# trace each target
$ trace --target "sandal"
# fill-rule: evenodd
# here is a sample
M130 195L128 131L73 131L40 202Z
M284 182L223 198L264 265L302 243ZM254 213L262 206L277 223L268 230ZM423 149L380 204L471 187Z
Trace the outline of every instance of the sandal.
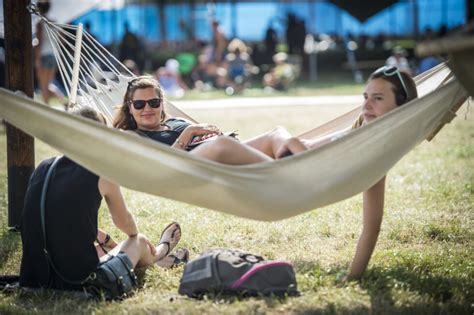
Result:
M164 244L167 245L167 250L164 256L165 257L171 252L178 243L181 237L181 235L177 236L179 237L174 237L177 231L181 232L181 230L180 225L176 222L172 222L165 227L160 237L160 241L158 245ZM170 236L165 236L165 234L170 230L168 229L173 229Z
M175 253L176 254L170 254L165 257L157 262L156 264L161 267L168 269L176 268L177 267L186 264L189 260L189 252L187 249L183 248L179 248Z

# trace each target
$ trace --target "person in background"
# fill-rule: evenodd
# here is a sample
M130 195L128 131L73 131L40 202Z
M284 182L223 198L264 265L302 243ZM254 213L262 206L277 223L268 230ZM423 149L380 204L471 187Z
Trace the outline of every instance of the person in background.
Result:
M44 23L41 19L36 26L36 34L37 44L34 48L35 68L43 100L47 104L49 104L52 97L57 97L60 103L65 104L67 103L65 96L53 82L56 75L57 67L56 58L55 60L53 44L50 37L44 26ZM42 16L48 17L48 13L50 9L50 1L43 1L36 4L37 5L39 12Z
M263 83L264 87L280 91L284 91L288 89L290 85L294 80L296 75L294 70L292 66L287 62L288 56L285 52L281 52L274 55L273 58L275 65L270 71L270 72L264 75L263 79Z
M405 49L400 46L395 46L392 51L392 55L387 59L385 65L389 67L396 67L401 71L405 72L411 75L412 75L412 70L408 61L406 57L407 53Z
M226 55L227 71L228 86L226 89L227 94L231 95L235 92L241 92L248 87L251 73L252 69L252 62L250 56L247 51L247 47L243 41L239 39L235 38L229 44L227 48L228 54Z
M213 49L213 58L212 62L214 62L218 68L221 64L225 56L225 52L227 44L227 41L218 21L214 20L212 23L212 27Z
M156 72L156 77L162 87L169 96L173 98L180 98L184 96L185 92L189 89L185 82L182 79L179 70L179 62L175 59L168 59L165 64L165 67L160 67Z

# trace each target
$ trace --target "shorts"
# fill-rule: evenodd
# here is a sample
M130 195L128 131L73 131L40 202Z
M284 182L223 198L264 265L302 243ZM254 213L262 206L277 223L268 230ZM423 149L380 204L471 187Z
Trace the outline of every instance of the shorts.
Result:
M42 67L48 69L56 69L57 67L56 59L55 59L54 55L47 55L41 57L40 62Z
M131 269L133 269L133 264L127 254L122 251L121 251L116 255L106 254L106 259L102 261L99 261L98 266L110 260L116 256L121 256L126 265Z

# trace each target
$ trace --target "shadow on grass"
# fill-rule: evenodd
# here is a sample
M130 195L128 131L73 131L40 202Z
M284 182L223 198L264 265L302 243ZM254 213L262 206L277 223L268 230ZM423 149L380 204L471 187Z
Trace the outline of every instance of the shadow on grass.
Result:
M13 259L12 256L17 255L20 250L21 252L21 234L18 232L4 230L0 236L0 270L2 270L1 274L6 273L12 274L13 273L19 273L17 272L5 272L5 267L7 263L10 259ZM19 271L19 265L18 268Z
M407 292L412 295L412 291L418 293L420 296L429 297L433 302L426 305L423 303L410 306L413 311L424 313L435 311L454 311L459 314L464 313L469 314L472 300L472 293L474 290L474 285L471 278L471 280L450 276L440 276L418 271L413 271L407 266L398 266L387 269L377 268L372 268L361 281L360 286L369 292L371 299L372 308L380 310L385 307L390 306L396 308L396 302L393 298L392 293L395 289L401 292Z
M349 307L342 305L336 300L328 300L326 305L313 305L297 310L297 314L427 314L439 313L456 314L471 314L474 288L473 280L467 277L443 276L436 275L431 272L414 271L409 265L399 265L389 268L371 268L359 282L343 285L337 280L347 273L347 265L335 265L325 269L316 261L296 261L294 264L303 282L298 284L306 290L334 290L335 294L340 290L347 290L342 295L352 294L350 287L354 284L367 292L370 299L370 305L354 305ZM354 299L360 296L354 291Z

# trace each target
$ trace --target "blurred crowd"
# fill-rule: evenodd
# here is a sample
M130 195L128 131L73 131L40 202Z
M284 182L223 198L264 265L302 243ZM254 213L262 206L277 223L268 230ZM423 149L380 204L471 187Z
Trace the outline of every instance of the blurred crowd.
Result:
M278 37L274 25L275 21L270 21L261 42L248 43L238 38L226 38L224 30L217 20L211 21L212 39L208 42L189 39L178 42L164 40L158 43L146 43L136 34L131 31L128 24L124 24L124 34L120 42L107 48L135 75L146 73L151 74L157 78L169 97L181 99L191 89L201 91L222 90L229 95L244 93L249 87L262 87L265 92L282 91L289 89L300 76L307 76L309 71L308 60L311 54L340 54L339 62L320 62L319 69L343 70L347 51L354 52L353 65L347 68L370 69L384 64L396 66L400 69L414 75L425 71L441 62L440 57L432 56L422 59L415 58L413 48L416 43L414 39L398 38L381 33L375 36L348 34L344 37L334 34L308 34L303 20L290 12L282 23L286 26L283 40ZM35 68L37 86L41 89L44 102L49 102L49 97L58 97L63 103L64 97L55 82L57 66L55 66L47 36L42 34L40 22L36 27ZM443 26L437 31L427 28L419 37L419 41L428 41L445 36L452 31ZM3 48L0 47L0 71L4 66ZM85 29L93 36L90 23L85 23ZM0 83L3 87L4 77L0 75ZM47 6L42 13L47 16Z

